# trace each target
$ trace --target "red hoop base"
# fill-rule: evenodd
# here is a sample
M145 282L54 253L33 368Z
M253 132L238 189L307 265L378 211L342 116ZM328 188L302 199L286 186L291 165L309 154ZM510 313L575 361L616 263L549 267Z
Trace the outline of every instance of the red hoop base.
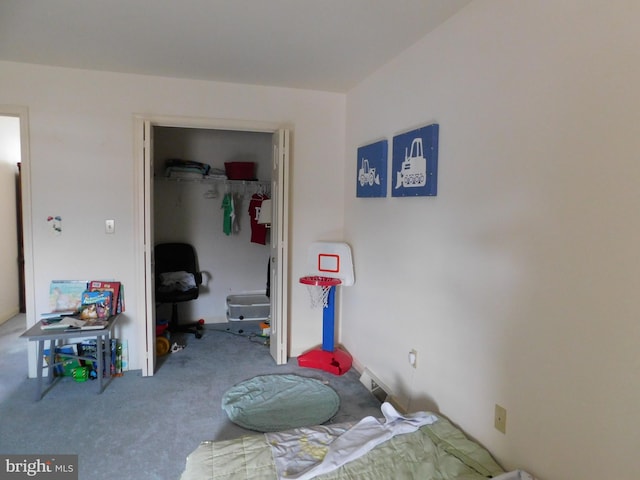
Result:
M328 287L340 285L343 282L338 278L319 276L306 276L299 279L300 283L307 285L313 286L317 286Z
M336 348L332 351L327 351L319 348L306 352L298 357L298 365L301 367L319 369L339 376L344 374L349 371L352 365L352 358L350 354L343 350Z

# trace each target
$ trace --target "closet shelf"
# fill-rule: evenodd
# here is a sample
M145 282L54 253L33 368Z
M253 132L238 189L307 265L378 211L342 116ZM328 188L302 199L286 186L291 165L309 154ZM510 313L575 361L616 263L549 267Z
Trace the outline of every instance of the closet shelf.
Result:
M202 195L207 199L214 199L219 197L220 193L217 186L224 186L224 194L233 193L243 195L249 193L264 195L269 195L271 182L267 180L233 180L217 177L203 177L191 176L178 177L156 176L155 179L167 182L186 184L203 184L212 186Z
M270 180L232 180L216 177L182 177L177 177L155 176L156 179L170 182L191 183L217 184L228 185L270 185Z

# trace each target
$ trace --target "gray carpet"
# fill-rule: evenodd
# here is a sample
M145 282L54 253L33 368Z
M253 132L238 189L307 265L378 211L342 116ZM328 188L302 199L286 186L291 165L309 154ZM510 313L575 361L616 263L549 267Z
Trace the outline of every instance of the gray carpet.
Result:
M292 373L322 380L336 390L340 397L340 409L330 423L358 420L368 415L380 416L380 403L358 381L358 373L353 369L340 377L322 371L300 368L293 358L284 367L275 365L262 338L248 336L260 331L253 322L207 325L202 339L185 336L186 348L162 358L155 376L143 378L138 371L131 371L113 381L101 395L97 395L95 382L78 383L66 378L52 389L39 403L34 401L35 379L27 379L26 340L17 337L24 329L24 316L20 315L0 326L0 454L79 454L79 479L84 480L111 480L115 478L158 479L178 479L184 467L186 456L204 440L224 440L255 433L231 423L221 407L221 399L226 390L237 383L257 375L280 373Z

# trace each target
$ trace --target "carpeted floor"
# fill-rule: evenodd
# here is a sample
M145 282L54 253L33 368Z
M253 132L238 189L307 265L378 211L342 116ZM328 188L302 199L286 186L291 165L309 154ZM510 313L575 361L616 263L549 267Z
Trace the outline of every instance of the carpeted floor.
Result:
M201 340L185 336L186 348L162 358L156 376L143 378L138 371L131 371L113 381L101 395L95 394L96 386L93 382L77 383L67 378L57 385L39 402L34 401L35 379L27 379L27 341L18 337L25 328L23 314L0 326L0 453L31 454L77 454L79 458L79 479L84 480L112 480L116 478L155 479L178 479L184 467L186 456L204 440L225 440L253 433L230 422L221 407L221 399L226 390L237 383L257 375L277 373L295 373L324 381L338 392L341 402L339 411L329 423L358 420L368 415L380 416L380 403L358 381L359 374L353 369L340 377L322 371L299 368L294 358L281 367L275 365L262 338L249 336L259 328L251 322L207 325Z

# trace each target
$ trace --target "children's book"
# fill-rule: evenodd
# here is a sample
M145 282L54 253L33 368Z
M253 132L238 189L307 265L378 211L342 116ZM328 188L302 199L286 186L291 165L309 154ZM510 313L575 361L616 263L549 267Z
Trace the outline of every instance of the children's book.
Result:
M81 329L85 325L85 321L74 317L68 316L64 316L59 319L43 319L41 322L41 330L77 329Z
M108 319L106 318L102 319L98 318L94 319L85 320L83 324L78 328L81 330L93 330L102 329L108 326Z
M64 317L57 317L51 318L46 319L46 318L41 319L41 329L44 330L64 329L68 327L67 323L60 322Z
M75 317L66 316L58 320L41 320L41 330L61 330L66 332L75 330L79 331L84 330L93 330L102 329L108 326L108 319L90 319L86 320Z
M123 371L122 366L122 343L119 339L116 342L116 352L115 373L117 375L122 375Z
M84 361L84 366L90 367L92 371L90 375L93 378L97 378L97 345L95 340L87 340L79 344L80 355L89 359ZM117 339L111 339L110 345L105 345L105 349L103 352L103 361L104 369L102 373L104 375L108 369L110 375L115 374L116 370L116 353Z
M62 318L64 316L68 316L73 315L77 312L73 310L69 310L65 311L55 312L43 313L39 316L43 320L58 319L58 320Z
M122 372L125 372L129 370L129 364L128 345L128 341L127 339L123 339L122 341L121 339L121 368Z
M49 300L50 312L61 312L70 311L77 312L81 305L81 300L82 294L87 288L88 281L78 280L53 280L50 285Z
M121 283L117 281L94 281L89 281L89 286L88 290L93 291L109 291L112 295L112 302L111 315L124 312L124 292Z
M125 292L124 285L120 283L120 289L118 299L117 309L117 313L121 313L125 311Z
M60 322L64 317L72 315L76 313L75 311L66 311L62 312L58 312L44 313L40 315L41 321L41 328L45 330L51 329L66 328L68 327L68 324Z
M81 319L108 319L112 314L112 291L90 291L88 290L82 293L82 302L79 315Z
M54 360L56 364L54 368L54 376L71 376L74 368L81 365L79 361L74 357L78 355L78 349L76 344L70 344L55 348L55 353ZM45 349L43 353L46 361L49 362L49 349Z

